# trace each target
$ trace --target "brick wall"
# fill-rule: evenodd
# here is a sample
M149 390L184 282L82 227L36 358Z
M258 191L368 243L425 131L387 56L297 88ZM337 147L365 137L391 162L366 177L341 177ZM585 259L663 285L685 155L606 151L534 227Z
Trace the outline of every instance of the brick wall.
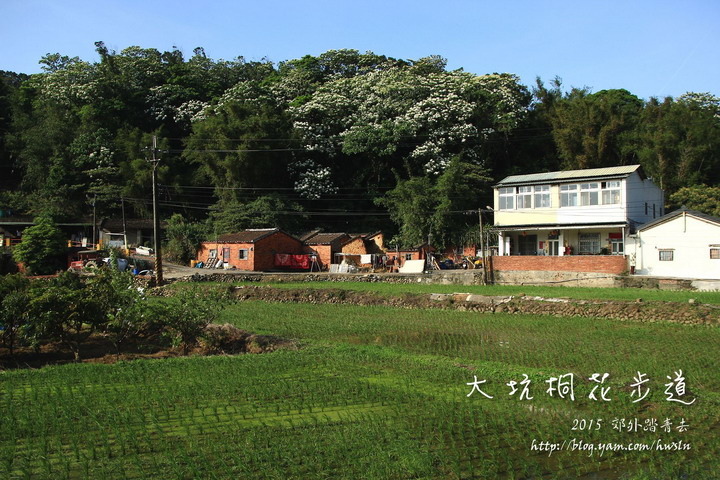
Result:
M333 249L333 245L316 245L305 246L305 253L316 253L318 256L318 260L322 269L327 269L329 265L333 262L333 253L338 249Z
M590 255L588 256L496 256L492 256L492 268L497 271L549 271L586 272L620 274L628 270L626 257L619 255Z
M210 254L210 250L217 249L217 257L223 258L223 250L229 248L228 264L232 267L243 270L253 270L253 256L254 244L250 243L225 243L203 242L198 252L197 259L207 264L211 259ZM244 261L239 258L239 253L241 249L247 250L247 257Z
M366 248L365 243L362 238L358 237L344 244L341 249L342 253L361 255L367 254L368 252Z
M277 232L254 243L225 243L203 242L198 252L197 260L208 263L211 248L217 250L217 257L223 258L223 248L230 248L228 264L242 270L257 271L265 271L274 269L274 253L295 254L302 254L306 252L302 242L282 232ZM242 248L247 250L247 260L239 260L239 252Z
M301 254L305 253L304 246L301 241L290 236L282 232L278 232L256 242L254 250L254 271L265 271L274 269L274 256L276 253L285 254Z

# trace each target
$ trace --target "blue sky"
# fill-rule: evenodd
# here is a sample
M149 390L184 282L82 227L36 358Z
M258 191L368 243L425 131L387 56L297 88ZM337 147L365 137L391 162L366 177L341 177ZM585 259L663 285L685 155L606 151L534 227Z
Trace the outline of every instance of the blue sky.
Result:
M39 73L38 60L47 53L59 53L89 61L98 61L93 42L103 40L109 48L119 51L133 45L167 51L176 45L188 56L200 45L212 59L231 59L241 55L250 60L268 59L277 62L334 49L351 48L403 59L414 59L435 54L447 57L449 69L461 68L476 74L499 72L516 73L525 85L532 86L537 75L547 81L559 75L565 88L587 86L593 91L622 87L642 98L680 95L688 91L707 92L720 96L720 3L716 0L569 1L517 0L475 1L377 0L257 1L207 0L203 2L182 0L0 0L0 69L26 73Z

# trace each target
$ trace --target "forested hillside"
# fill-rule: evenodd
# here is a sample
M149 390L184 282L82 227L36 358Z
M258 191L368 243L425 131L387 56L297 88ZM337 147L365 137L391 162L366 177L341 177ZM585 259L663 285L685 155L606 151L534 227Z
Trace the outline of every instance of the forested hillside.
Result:
M158 137L162 216L180 213L189 220L206 223L217 233L272 225L295 231L319 227L329 231L388 230L403 244L420 243L430 235L437 244L461 241L478 219L463 212L491 204L491 185L508 174L640 163L666 192L670 208L682 204L720 216L720 98L704 93L688 93L677 98L642 100L624 89L598 91L566 87L557 79L526 86L513 73L479 75L447 70L445 60L436 56L407 61L353 50L340 50L283 62L211 59L198 47L188 59L181 51L134 47L115 53L98 41L95 62L50 53L41 59L43 73L30 76L0 71L0 209L26 215L50 214L59 220L86 215L94 201L100 216L118 216L121 202L143 217L151 207L151 137Z

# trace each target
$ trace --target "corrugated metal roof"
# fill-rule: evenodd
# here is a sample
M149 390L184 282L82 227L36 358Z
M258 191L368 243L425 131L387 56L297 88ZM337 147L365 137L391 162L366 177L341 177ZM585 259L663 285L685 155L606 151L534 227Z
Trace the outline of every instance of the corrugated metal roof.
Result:
M666 222L674 218L682 215L683 213L689 216L692 216L720 226L720 218L697 211L688 209L685 206L680 208L663 216L642 225L637 228L638 231L643 231L649 229Z
M629 165L627 166L621 166L600 168L577 170L572 170L508 176L499 182L496 186L536 183L547 183L568 181L598 177L627 176L639 169L641 165Z
M601 223L594 223L550 224L536 224L514 225L495 225L491 228L495 231L526 231L563 230L582 228L615 228L628 227L630 226L628 222L603 222Z

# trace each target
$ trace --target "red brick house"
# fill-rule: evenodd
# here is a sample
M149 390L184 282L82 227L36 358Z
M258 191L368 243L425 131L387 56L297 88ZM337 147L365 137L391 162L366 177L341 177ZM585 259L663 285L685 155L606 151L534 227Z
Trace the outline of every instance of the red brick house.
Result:
M271 229L250 229L237 233L221 235L216 240L202 242L197 254L197 259L206 264L217 262L218 257L230 268L234 267L238 269L252 271L265 271L274 269L278 267L296 267L303 266L308 256L302 241L295 237L276 228Z
M347 240L342 244L340 252L341 256L347 258L352 258L357 265L372 265L379 261L378 258L385 255L383 248L383 234L379 232L368 234L351 234ZM338 263L339 257L334 260Z
M395 250L388 250L386 253L388 261L388 265L393 269L402 267L407 260L422 260L427 258L429 254L434 253L434 248L426 244L425 244L412 248L407 248Z
M317 254L320 267L324 270L328 268L330 264L334 262L335 254L342 251L342 245L352 238L346 233L329 233L313 232L304 237L304 242L307 247L306 252Z

